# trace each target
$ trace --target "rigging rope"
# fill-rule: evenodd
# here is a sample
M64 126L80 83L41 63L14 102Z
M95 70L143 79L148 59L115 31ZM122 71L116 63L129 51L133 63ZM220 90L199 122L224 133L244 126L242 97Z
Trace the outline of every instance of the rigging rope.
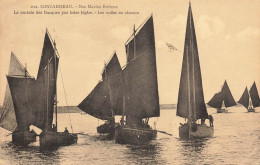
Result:
M60 73L61 77L63 86L63 89L65 97L67 108L68 111L67 111L69 115L69 119L71 127L72 132L73 134L73 129L72 125L69 111L68 106L67 98L65 89L64 85L63 78L61 70L61 64L59 65L60 71L61 75Z

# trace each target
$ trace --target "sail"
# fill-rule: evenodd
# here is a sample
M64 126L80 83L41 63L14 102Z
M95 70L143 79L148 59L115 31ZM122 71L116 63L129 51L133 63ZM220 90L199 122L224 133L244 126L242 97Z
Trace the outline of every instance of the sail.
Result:
M225 105L225 107L230 107L236 105L236 103L233 97L226 81L226 79L222 88L221 92L218 93L214 95L212 99L208 102L208 105L214 108L221 108L222 106L222 101L224 101Z
M125 46L127 54L127 64L123 71L123 81L125 98L125 114L127 117L127 122L131 124L131 120L146 118L151 117L156 117L160 115L159 105L158 88L157 78L156 61L155 43L154 34L153 17L151 16L144 24L140 29L131 39Z
M103 81L99 82L95 88L92 91L78 106L80 109L93 116L100 119L105 120L110 118L114 115L122 115L122 101L123 97L122 88L122 73L121 75L122 70L116 54L115 52L112 57L108 63L104 68L102 73L102 77ZM113 110L113 114L112 114L112 110Z
M249 104L249 96L247 87L246 87L241 97L238 102L238 103L242 104L245 108L248 108Z
M16 120L18 125L18 130L22 131L23 130L28 130L30 125L35 121L35 117L33 113L34 108L36 107L35 96L34 90L35 79L30 77L23 77L7 76L7 78L11 93L15 112L16 116Z
M0 126L12 132L14 131L17 126L16 118L14 108L13 101L11 95L10 89L8 84L7 82L5 94L2 111L0 111ZM19 61L13 52L12 51L11 55L9 67L8 75L23 76L26 74L29 75L29 74Z
M259 96L255 82L254 82L249 92L250 94L253 106L256 107L260 106L260 101Z
M34 89L37 97L35 97L35 102L37 102L38 106L34 109L37 117L34 124L38 127L42 129L49 127L52 125L53 117L54 105L55 101L54 99L56 95L56 85L58 69L59 58L56 53L55 49L55 44L53 44L47 29L46 31L42 52L41 59L36 82L36 88Z
M111 104L110 106L110 101L109 94L104 81L100 81L87 97L78 105L78 109L79 108L88 114L102 120L106 120L110 118L111 118L112 114L110 110Z
M185 40L183 60L182 67L178 98L177 111L177 115L181 117L192 119L196 121L197 119L206 118L208 115L205 104L203 91L202 84L201 72L197 44L195 30L192 13L191 6L189 6L189 11L187 21L186 33Z

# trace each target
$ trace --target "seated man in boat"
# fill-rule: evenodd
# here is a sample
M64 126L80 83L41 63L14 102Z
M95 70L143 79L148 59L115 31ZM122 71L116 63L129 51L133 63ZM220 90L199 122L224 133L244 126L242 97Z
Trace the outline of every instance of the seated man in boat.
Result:
M205 125L205 118L202 118L201 121L201 125Z
M69 133L68 129L67 128L66 126L64 132L65 133Z
M208 115L208 118L210 122L210 126L213 127L213 122L214 120L212 115Z

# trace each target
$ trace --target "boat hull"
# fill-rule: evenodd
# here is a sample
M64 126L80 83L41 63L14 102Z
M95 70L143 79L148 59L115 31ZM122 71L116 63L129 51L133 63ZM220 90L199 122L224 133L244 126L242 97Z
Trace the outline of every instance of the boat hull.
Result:
M255 109L254 108L250 108L246 110L249 112L255 112Z
M77 134L68 133L64 132L60 132L48 131L49 132L44 132L40 134L40 148L43 149L47 149L56 148L62 146L70 145L76 143L78 139Z
M120 126L122 125L115 127L115 135L116 143L123 144L145 144L149 143L152 139L155 139L157 135L157 131L149 128L134 127L126 126Z
M181 139L198 138L206 138L213 137L214 131L214 127L210 127L206 125L199 125L198 123L197 128L197 130L196 131L192 131L192 130L189 126L188 124L184 124L179 127L179 136ZM189 137L189 132L190 132L190 136ZM190 129L190 131L188 130Z
M12 141L15 145L26 146L31 143L34 142L36 142L36 138L37 134L34 132L24 131L26 132L16 132L12 133Z
M103 134L110 133L115 131L115 126L111 124L105 123L97 127L97 132L101 134Z
M217 113L228 113L228 109L217 109Z

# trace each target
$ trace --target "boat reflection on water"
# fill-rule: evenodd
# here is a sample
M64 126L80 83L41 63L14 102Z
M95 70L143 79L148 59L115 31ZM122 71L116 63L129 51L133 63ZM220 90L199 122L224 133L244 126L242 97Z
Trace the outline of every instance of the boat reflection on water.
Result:
M126 155L128 160L132 160L133 162L131 163L146 164L163 164L167 163L163 160L161 156L163 154L159 153L162 151L162 144L156 141L152 141L148 144L140 145L129 145L125 146L129 149L126 150L125 156ZM136 161L138 162L135 162Z

